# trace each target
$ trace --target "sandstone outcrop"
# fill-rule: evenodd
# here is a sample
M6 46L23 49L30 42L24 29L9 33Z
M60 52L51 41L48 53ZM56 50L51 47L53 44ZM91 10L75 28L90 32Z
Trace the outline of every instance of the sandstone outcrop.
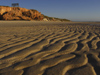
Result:
M44 18L42 14L36 10L32 9L29 9L17 7L12 7L0 6L0 20L43 20L43 18Z

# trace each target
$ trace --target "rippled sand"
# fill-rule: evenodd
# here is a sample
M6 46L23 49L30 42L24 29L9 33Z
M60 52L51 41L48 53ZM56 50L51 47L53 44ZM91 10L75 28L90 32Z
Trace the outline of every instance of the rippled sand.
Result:
M0 21L0 75L100 75L100 25L96 26L95 23L92 23L94 25L87 25L91 23L77 23L55 22L43 22L19 21L15 22L9 21L11 22Z

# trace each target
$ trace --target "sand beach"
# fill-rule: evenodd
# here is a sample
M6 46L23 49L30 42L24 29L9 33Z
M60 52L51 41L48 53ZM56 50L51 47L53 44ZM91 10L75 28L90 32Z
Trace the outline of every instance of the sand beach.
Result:
M0 21L0 75L100 75L100 30L100 23L98 22L55 22L35 21Z

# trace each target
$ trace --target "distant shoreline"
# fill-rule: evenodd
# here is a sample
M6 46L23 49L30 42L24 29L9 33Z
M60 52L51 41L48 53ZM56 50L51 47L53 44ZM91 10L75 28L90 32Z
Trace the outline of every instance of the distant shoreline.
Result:
M28 25L26 24L32 25L36 24L37 26L38 24L45 25L52 25L50 24L55 25L100 25L100 22L67 22L53 21L37 21L33 20L29 21L21 20L9 20L11 21L0 20L0 25L4 25L3 24L7 25L11 24L9 25L21 25L21 24L25 25L23 24Z

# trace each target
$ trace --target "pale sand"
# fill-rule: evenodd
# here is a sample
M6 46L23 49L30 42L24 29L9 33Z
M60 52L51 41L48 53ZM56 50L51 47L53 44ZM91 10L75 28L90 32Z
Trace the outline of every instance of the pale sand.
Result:
M0 21L0 75L100 75L100 31L100 27L99 25L100 23L90 22L92 23L84 22L86 23L78 22L47 22L41 21L43 22L33 21ZM88 24L93 24L93 26L91 25Z

